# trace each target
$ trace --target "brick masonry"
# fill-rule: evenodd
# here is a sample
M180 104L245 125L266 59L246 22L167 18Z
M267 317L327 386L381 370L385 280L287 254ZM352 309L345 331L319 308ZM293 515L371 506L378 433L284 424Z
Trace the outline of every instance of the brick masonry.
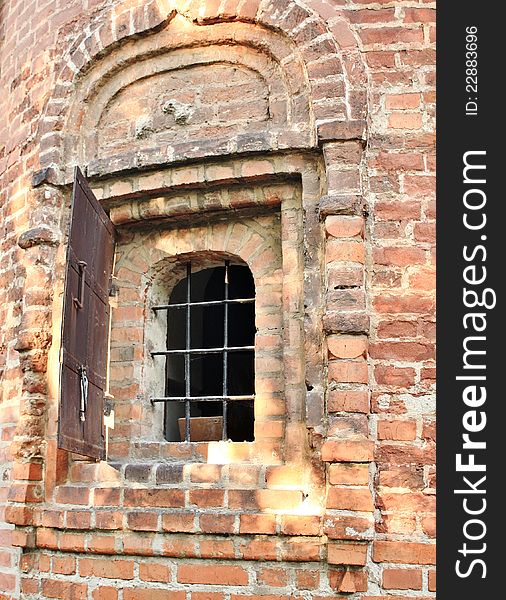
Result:
M0 150L0 598L110 600L224 600L346 597L379 600L395 595L423 600L435 596L435 398L434 394L435 104L435 4L424 0L294 0L103 0L30 2L6 0L0 4L0 77L1 83ZM147 356L150 335L157 335L149 316L148 295L162 290L178 260L190 252L202 257L231 256L250 265L257 287L256 432L255 443L169 443L162 440L157 416L146 399L157 373ZM109 461L97 464L56 449L58 358L65 246L73 165L81 165L119 230L110 363L116 427L109 431Z

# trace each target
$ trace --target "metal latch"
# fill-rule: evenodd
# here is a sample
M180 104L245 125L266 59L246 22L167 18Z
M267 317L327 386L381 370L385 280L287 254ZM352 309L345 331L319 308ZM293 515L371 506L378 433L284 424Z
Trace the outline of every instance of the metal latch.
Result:
M79 309L83 308L84 293L85 287L85 271L87 267L87 263L84 261L78 261L77 265L79 270L79 298L73 298L74 305Z
M87 375L86 368L82 365L79 370L80 380L80 417L80 421L83 422L87 419L85 414L87 409L89 381Z
M104 415L105 417L109 417L113 411L113 405L112 401L106 398L104 401L104 405L103 409Z

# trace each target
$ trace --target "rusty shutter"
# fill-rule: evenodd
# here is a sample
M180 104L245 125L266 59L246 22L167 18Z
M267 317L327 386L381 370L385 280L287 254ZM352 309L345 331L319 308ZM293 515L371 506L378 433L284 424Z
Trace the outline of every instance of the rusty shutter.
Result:
M60 398L58 428L58 447L97 459L105 458L103 411L104 394L106 382L109 311L109 289L114 253L114 226L92 192L80 170L76 166L72 202L72 212L67 252L65 289L63 313L60 382Z

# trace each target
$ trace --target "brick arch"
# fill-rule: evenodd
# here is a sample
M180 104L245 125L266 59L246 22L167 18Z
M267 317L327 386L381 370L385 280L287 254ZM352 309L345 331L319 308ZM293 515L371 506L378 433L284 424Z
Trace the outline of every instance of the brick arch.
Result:
M118 434L111 432L110 456L117 459L116 451L135 456L135 441L160 443L160 407L153 408L146 399L151 395L158 395L161 384L160 371L148 352L160 342L161 323L148 308L154 304L166 304L172 288L186 273L183 263L190 258L198 264L221 264L227 258L250 269L255 285L255 315L256 325L255 358L257 362L257 400L254 417L259 421L256 443L269 443L270 437L263 435L261 424L270 420L273 400L280 406L284 401L271 390L273 380L277 381L275 388L282 386L281 369L269 370L275 362L280 368L283 358L282 343L283 331L281 315L277 325L272 323L272 313L282 307L282 263L281 248L273 250L274 233L271 217L252 217L247 227L242 221L210 223L190 229L164 229L142 235L143 242L140 247L135 237L125 240L125 248L120 246L116 268L119 309L117 313L113 310L112 337L115 350L122 352L124 339L128 338L127 344L139 358L131 373L125 373L122 366L118 372L113 363L110 372L112 389L117 402L122 405L131 404L134 396L140 401L139 418L132 426L131 432L134 436L134 443L128 444L121 426ZM129 331L125 338L115 336L115 331ZM272 335L278 335L277 344L272 341ZM125 397L122 392L126 385L128 393ZM275 444L282 444L280 437ZM284 417L277 420L284 423Z
M132 249L129 254L117 258L117 268L126 268L133 273L137 273L150 279L157 276L160 270L166 268L168 259L172 263L178 262L182 257L191 254L202 254L220 255L239 258L249 267L255 279L272 272L272 264L279 264L280 258L271 248L271 240L259 231L252 230L239 222L231 222L193 228L186 233L180 232L176 239L158 232L145 236L145 242L142 246ZM201 234L196 233L199 229Z
M171 49L195 46L195 32L202 31L206 38L221 27L228 26L231 34L225 39L225 44L243 44L261 51L273 58L282 68L282 75L289 81L304 80L307 90L295 90L295 111L308 102L308 120L312 140L299 140L300 119L294 132L289 132L281 143L276 141L272 147L255 146L252 150L316 146L320 140L359 138L364 136L364 121L367 111L365 70L356 40L345 19L336 8L320 0L309 0L305 3L292 1L288 3L277 0L235 0L207 3L178 0L156 0L144 5L131 6L130 2L123 3L88 27L69 51L61 68L55 92L48 102L39 129L42 168L54 167L58 169L79 161L71 151L78 144L82 114L75 110L76 105L83 107L97 91L96 86L102 77L110 77L117 69L126 67L137 58L131 51L145 40L159 35L178 18L186 23ZM109 57L115 56L108 72L101 72ZM69 179L69 171L56 178L60 183ZM293 85L287 89L293 95ZM243 149L231 148L231 152Z

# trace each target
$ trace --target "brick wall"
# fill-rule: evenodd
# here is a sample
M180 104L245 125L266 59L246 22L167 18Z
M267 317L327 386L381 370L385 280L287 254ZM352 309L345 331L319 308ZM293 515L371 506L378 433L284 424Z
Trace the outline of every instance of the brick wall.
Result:
M424 599L435 596L434 198L435 4L427 1L308 0L304 3L249 0L45 1L4 0L0 5L0 141L0 383L0 598L38 598L220 600L348 597L375 600L391 596ZM145 301L137 284L122 286L113 323L112 371L116 370L116 425L109 433L110 461L96 464L56 449L58 349L71 166L80 164L123 235L118 264L119 283L149 276L149 262L192 251L239 255L272 289L265 295L264 334L257 338L257 373L280 360L282 376L258 403L259 426L254 444L181 444L164 442L144 426L154 416L143 402L142 368ZM185 224L177 245L165 224L173 220ZM266 334L275 326L284 340ZM270 269L279 277L267 282Z

